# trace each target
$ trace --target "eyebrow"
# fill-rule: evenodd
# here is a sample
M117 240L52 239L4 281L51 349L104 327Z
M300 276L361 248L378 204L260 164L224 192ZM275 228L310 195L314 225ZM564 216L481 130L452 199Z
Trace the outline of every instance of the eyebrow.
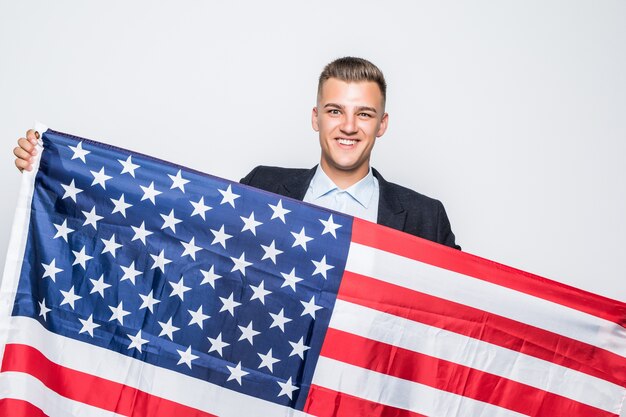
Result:
M376 114L377 114L377 110L373 107L367 106L357 106L356 109L357 112L368 111L372 112ZM345 106L335 103L328 103L324 105L324 108L334 108L345 109Z

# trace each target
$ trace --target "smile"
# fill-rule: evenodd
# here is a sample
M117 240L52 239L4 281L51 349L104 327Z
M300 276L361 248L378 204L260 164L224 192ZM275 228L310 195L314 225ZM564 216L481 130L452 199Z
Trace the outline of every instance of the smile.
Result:
M359 141L352 139L346 139L340 138L336 140L338 140L339 144L344 145L351 146L357 143Z

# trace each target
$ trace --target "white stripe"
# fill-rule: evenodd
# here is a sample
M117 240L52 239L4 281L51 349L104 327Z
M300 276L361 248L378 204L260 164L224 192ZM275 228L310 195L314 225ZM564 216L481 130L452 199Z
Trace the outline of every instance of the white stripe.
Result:
M5 263L3 274L0 278L0 360L3 356L6 334L4 333L5 323L2 319L10 316L21 271L28 234L30 220L32 199L34 191L35 178L38 172L40 159L43 150L41 139L36 147L38 155L34 157L31 171L23 171L19 193ZM42 135L48 128L41 123L35 122L35 130Z
M524 415L497 406L440 390L424 385L369 370L324 357L320 357L313 380L313 384L378 403L426 415L430 417L474 417L479 416L502 417L519 417Z
M49 359L66 367L87 373L138 389L142 391L222 417L256 416L261 417L274 416L305 417L309 414L233 391L189 376L141 362L120 354L71 339L49 333L35 320L25 317L12 317L11 322L11 329L8 343L28 344L39 350ZM276 394L281 390L276 383ZM247 383L244 375L243 384Z
M619 408L620 399L626 395L626 389L610 382L537 358L439 328L430 326L341 300L337 300L331 319L330 327L360 336L476 369L506 378L611 412Z
M38 408L45 414L50 417L66 417L69 415L77 417L122 417L122 415L95 407L63 397L50 389L34 377L28 374L13 372L4 372L0 374L0 398L8 398L26 401Z
M569 307L475 278L352 242L347 261L346 270L469 306L518 321L610 351L626 358L626 329L612 322Z

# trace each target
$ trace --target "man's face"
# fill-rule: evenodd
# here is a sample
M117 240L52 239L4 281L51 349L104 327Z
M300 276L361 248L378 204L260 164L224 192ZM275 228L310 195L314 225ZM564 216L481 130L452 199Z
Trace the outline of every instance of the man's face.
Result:
M312 113L312 121L313 129L318 132L322 152L321 161L322 168L331 179L336 175L354 174L359 179L365 176L368 171L371 152L377 138L383 135L387 127L388 115L384 112L381 92L376 82L345 82L331 77L323 85L317 104Z

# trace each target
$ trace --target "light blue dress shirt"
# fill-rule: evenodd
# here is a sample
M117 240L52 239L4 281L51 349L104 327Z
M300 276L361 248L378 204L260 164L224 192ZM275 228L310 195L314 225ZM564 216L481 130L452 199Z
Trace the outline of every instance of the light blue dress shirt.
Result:
M377 222L379 195L379 184L377 179L373 175L371 168L366 176L361 180L355 184L344 190L340 189L326 174L320 166L318 166L305 195L303 201L330 209L350 215L374 222Z

